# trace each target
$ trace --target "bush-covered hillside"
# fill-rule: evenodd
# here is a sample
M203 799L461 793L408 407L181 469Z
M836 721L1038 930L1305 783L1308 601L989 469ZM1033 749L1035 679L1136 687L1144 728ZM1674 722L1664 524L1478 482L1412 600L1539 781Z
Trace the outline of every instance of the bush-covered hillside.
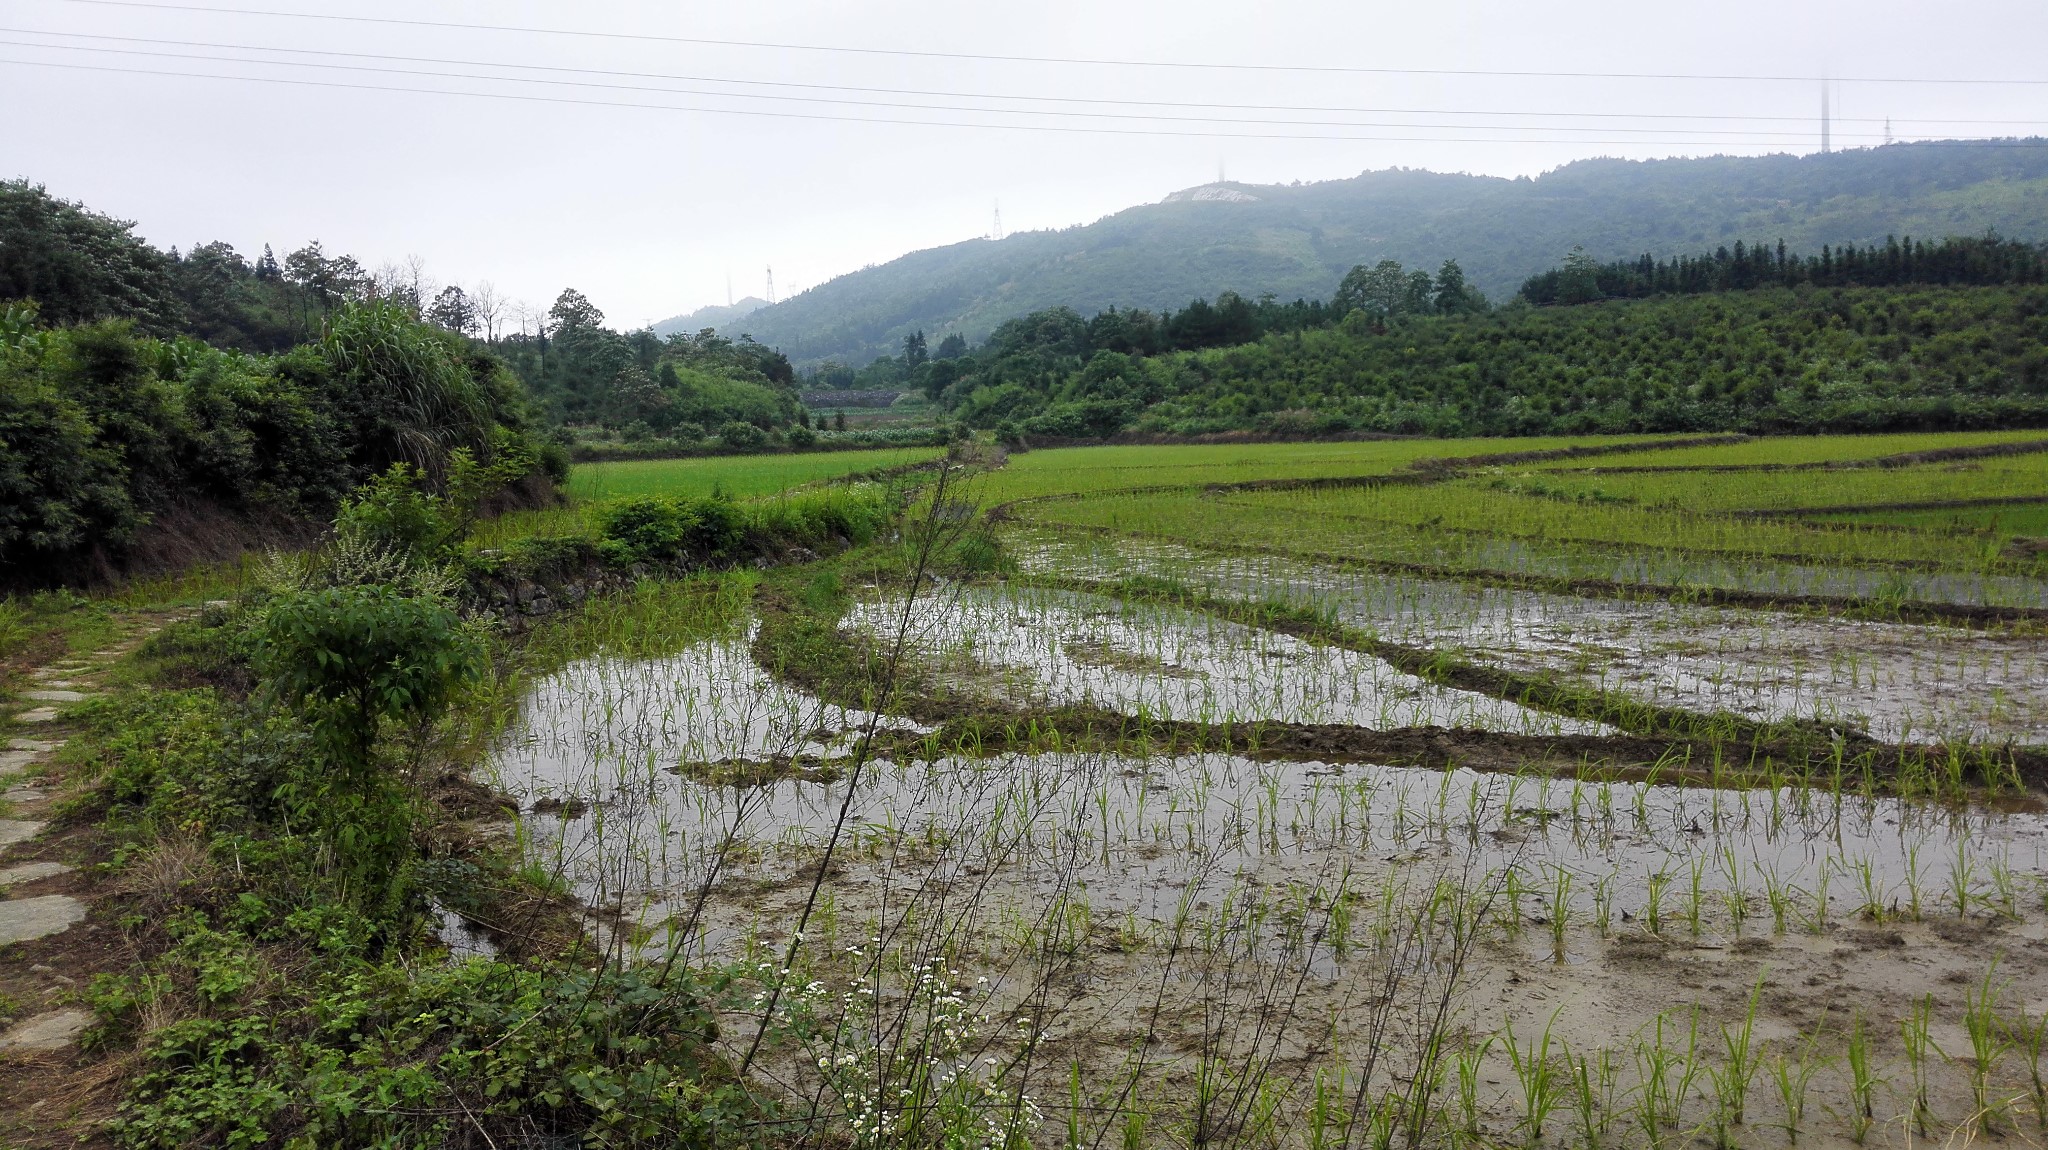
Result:
M1704 430L1834 431L2048 424L2048 286L1777 288L1538 308L1519 302L1490 312L1389 314L1361 307L1330 326L1275 332L1236 346L1143 355L1098 340L1099 323L1052 311L1014 322L956 365L939 400L970 423L1028 437L1098 437L1126 430L1196 435L1244 428L1291 435L1362 431L1448 435Z
M688 446L716 433L728 447L759 447L769 432L806 423L795 387L795 373L784 355L746 338L728 339L711 330L661 337L647 329L622 333L605 326L605 315L573 288L560 294L540 330L509 335L491 345L529 386L549 421L579 439L611 437L631 442L662 440Z
M487 347L430 320L445 318L445 299L426 306L396 278L371 278L349 257L328 258L315 243L278 262L266 254L252 266L224 244L203 245L186 256L158 251L116 221L20 181L0 184L0 582L56 582L123 565L137 547L190 559L250 542L265 530L324 521L357 484L401 462L437 483L500 486L562 470L564 454L541 435L523 385Z
M720 447L757 447L769 434L804 424L790 363L780 353L743 337L730 340L707 330L661 337L650 331L622 333L605 326L605 317L580 291L564 290L544 317L514 306L488 285L435 285L416 261L370 270L349 254L329 255L316 240L277 259L268 246L252 261L224 242L199 243L186 253L160 251L132 234L132 224L51 195L42 187L20 180L0 182L0 302L33 300L44 322L58 326L115 318L130 320L141 335L192 336L220 348L273 354L319 338L338 310L353 302L378 299L486 348L508 364L535 398L535 416L562 438L688 447L722 431Z
M0 316L0 578L61 578L92 562L116 561L153 519L175 514L277 523L325 519L352 488L396 462L445 480L457 456L487 470L492 484L512 483L559 464L560 452L540 442L529 422L523 390L498 360L384 300L343 305L329 320L321 338L272 357L219 349L185 336L161 339L142 334L130 319L52 328L39 324L32 308L17 303Z

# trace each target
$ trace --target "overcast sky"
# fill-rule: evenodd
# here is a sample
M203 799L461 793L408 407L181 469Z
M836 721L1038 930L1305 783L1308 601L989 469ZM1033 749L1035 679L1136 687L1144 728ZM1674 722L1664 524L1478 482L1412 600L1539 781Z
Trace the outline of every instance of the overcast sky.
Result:
M1898 138L2048 133L2048 3L2038 0L1651 3L1409 2L959 2L539 3L532 0L196 0L191 4L0 0L0 177L22 176L124 219L165 247L223 238L252 256L268 241L280 255L314 237L373 266L417 254L440 281L480 282L543 305L565 286L579 287L623 327L724 300L761 292L772 265L779 295L912 250L988 234L997 202L1007 231L1071 226L1218 177L1257 183L1327 179L1390 166L1531 176L1576 158L1816 149L1821 76L1832 75L1836 146L1877 143L1889 116ZM1123 62L1111 64L961 58L976 55ZM1403 74L1369 69L1541 74ZM1267 67L1157 67L1134 61ZM1659 79L1559 74L1660 73ZM492 27L429 27L362 18Z

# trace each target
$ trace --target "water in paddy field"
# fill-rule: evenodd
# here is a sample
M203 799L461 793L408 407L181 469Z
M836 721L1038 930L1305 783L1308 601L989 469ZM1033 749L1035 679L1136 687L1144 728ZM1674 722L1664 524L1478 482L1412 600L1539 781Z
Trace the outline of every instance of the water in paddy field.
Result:
M1214 723L1255 721L1356 726L1376 730L1431 726L1544 735L1615 734L1602 724L1552 715L1479 693L1438 686L1363 653L1330 647L1169 607L1126 603L1100 596L1021 588L949 588L921 599L910 613L906 648L965 687L988 686L1011 705L1042 708L1087 703L1120 714L1172 721ZM858 605L846 625L877 640L888 639L905 615L901 598Z
M1644 702L1702 712L1724 711L1755 720L1812 719L1889 741L2048 742L2048 637L1949 626L1887 623L1754 609L1574 596L1348 570L1281 558L1223 557L1168 545L1121 543L1108 548L1039 540L1023 561L1028 570L1104 579L1139 573L1171 578L1218 597L1315 608L1348 627L1403 646L1449 650L1478 663L1614 691Z
M1615 929L1649 919L1707 935L1824 929L1868 906L1931 914L1948 905L2023 919L2039 908L2048 867L2048 824L2038 812L1942 807L1797 789L1732 791L1630 783L1596 783L1346 762L1263 762L1232 755L1044 754L873 761L857 783L784 780L745 788L692 781L691 764L843 752L866 715L827 705L770 679L749 661L745 639L702 642L667 660L579 662L534 687L519 725L490 759L491 780L523 803L567 800L557 815L525 815L530 856L561 873L580 895L652 930L646 945L658 950L709 881L714 895L695 922L694 945L716 950L753 930L787 928L808 888L807 872L845 803L851 815L832 885L839 913L882 917L900 892L972 887L973 916L1026 915L1053 890L1079 890L1089 912L1160 923L1237 898L1381 885L1408 874L1507 884L1518 909ZM1233 707L1241 714L1378 716L1357 701L1388 686L1379 667L1284 661L1315 688L1274 687L1267 652L1300 653L1250 633L1154 634L1156 620L1106 611L1093 619L1071 598L1033 599L1020 635L1092 625L1084 650L1131 651L1137 626L1153 660L1203 677L1182 680L1146 664L1123 679L1112 659L1019 658L1017 665L1046 677L1025 690L1144 706ZM1514 719L1513 715L1421 696L1412 712ZM1015 602L961 599L974 611L1017 610ZM996 653L1031 650L1028 639L994 640ZM1363 685L1331 692L1329 678L1354 673Z

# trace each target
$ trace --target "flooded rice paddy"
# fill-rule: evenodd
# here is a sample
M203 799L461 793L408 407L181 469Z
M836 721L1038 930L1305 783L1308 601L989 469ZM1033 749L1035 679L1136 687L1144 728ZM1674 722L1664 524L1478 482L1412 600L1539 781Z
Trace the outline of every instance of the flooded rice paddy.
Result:
M1251 602L1278 601L1323 612L1344 625L1404 646L1447 651L1508 671L1537 672L1661 705L1701 712L1726 712L1756 720L1808 719L1862 731L1886 743L1941 740L2048 745L2048 644L2035 633L1849 619L1831 615L1691 604L1662 599L1597 598L1358 571L1277 557L1220 557L1170 545L1131 542L1046 540L1029 561L1034 571L1109 580L1134 573L1169 578L1210 594Z
M582 660L535 685L486 771L521 806L524 849L592 906L622 954L726 967L754 994L729 1017L736 1050L770 1018L772 1072L844 1116L890 1113L879 1089L897 1059L931 1066L997 1100L987 1144L1281 1145L1394 1144L1403 1128L1430 1144L1706 1144L1867 1143L2031 1130L2048 1004L2048 816L2026 795L1895 798L1868 775L1795 771L1765 787L1674 786L1650 763L1631 773L1416 767L1349 756L1062 746L1056 735L1025 750L975 748L941 725L829 703L758 666L745 628L656 660ZM839 624L848 643L894 649L954 696L1024 724L1064 707L1192 725L1265 723L1555 738L1579 749L1616 734L1612 727L1407 674L1373 656L1172 607L1028 585L1028 576L1171 578L1212 596L1309 608L1375 638L1695 711L1829 723L1886 742L2048 743L2048 648L2036 635L1514 590L1147 545L1058 544L1026 552L1023 581L859 593Z

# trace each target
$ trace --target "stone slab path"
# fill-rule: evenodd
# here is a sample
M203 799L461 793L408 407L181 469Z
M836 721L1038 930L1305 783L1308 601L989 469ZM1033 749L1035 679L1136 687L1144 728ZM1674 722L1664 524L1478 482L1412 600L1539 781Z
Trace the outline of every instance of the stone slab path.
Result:
M30 882L71 872L74 868L62 863L54 862L33 862L9 866L0 867L0 889L16 884Z
M92 1017L85 1010L65 1009L42 1013L22 1021L0 1032L0 1052L15 1050L27 1052L58 1050L70 1045L90 1024Z
M75 898L66 895L54 894L0 901L0 945L32 940L61 932L84 920L86 916L86 906Z
M33 817L54 793L39 771L65 744L60 732L70 707L100 696L103 674L169 620L157 619L131 626L116 644L85 657L69 656L30 672L31 686L0 699L0 728L14 727L0 752L0 947L62 935L88 918L88 904L69 894L18 891L22 888L73 872L71 865L49 860L23 861L17 856L46 829L46 821ZM38 964L28 969L52 984L42 990L52 1008L22 1019L0 1019L0 1062L11 1053L60 1050L72 1044L92 1021L89 1012L60 1006L71 981Z

